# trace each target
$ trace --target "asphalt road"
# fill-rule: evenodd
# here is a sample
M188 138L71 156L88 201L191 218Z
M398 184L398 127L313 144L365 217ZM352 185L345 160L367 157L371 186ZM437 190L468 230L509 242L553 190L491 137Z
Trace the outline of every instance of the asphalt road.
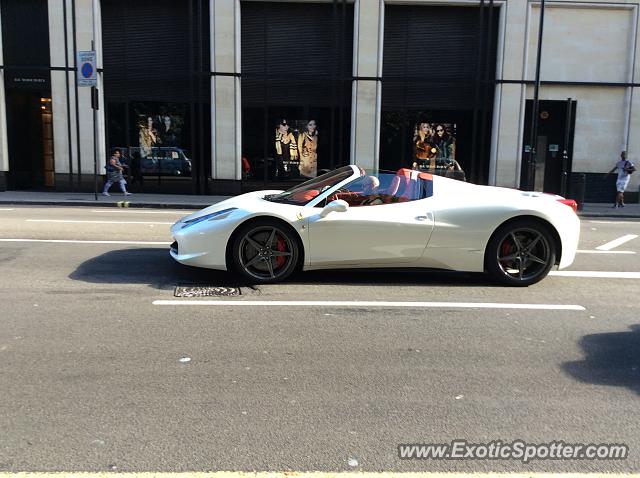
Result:
M535 286L520 290L490 285L482 275L420 271L307 272L284 284L250 288L227 273L195 270L174 263L167 252L169 224L187 212L113 209L0 207L0 471L201 471L210 470L525 471L626 472L640 469L640 278L550 276ZM455 439L479 442L523 440L538 443L560 440L570 443L627 443L630 457L621 461L569 461L399 460L397 446L403 443L447 443ZM595 248L626 235L640 235L640 221L582 220L581 251L570 271L640 272L640 238L631 239L606 253L593 253ZM241 295L219 301L279 300L455 302L459 305L439 308L304 306L154 305L155 300L173 300L176 285L240 286ZM579 305L585 310L483 309L463 306L467 303ZM126 241L131 243L32 242L25 240Z

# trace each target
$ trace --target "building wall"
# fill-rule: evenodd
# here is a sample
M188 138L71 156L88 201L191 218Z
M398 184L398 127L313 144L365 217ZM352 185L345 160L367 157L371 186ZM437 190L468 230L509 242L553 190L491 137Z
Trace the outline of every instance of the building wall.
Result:
M630 2L561 2L547 1L545 11L541 68L542 84L539 95L541 100L564 100L571 98L577 101L573 162L573 172L582 172L593 175L610 170L622 151L626 149L630 160L640 164L640 137L633 131L639 120L638 103L632 93L633 88L625 85L636 81L639 66L636 61L638 6ZM533 98L533 87L520 84L500 85L502 92L499 110L499 137L496 164L496 184L511 187L519 185L520 160L526 139L523 135L525 100ZM505 50L503 80L534 80L540 8L538 2L510 1L507 6ZM640 178L633 174L628 191L637 191Z
M541 100L565 100L570 97L577 102L573 163L573 171L594 174L609 171L622 149L627 149L630 160L640 164L640 92L629 85L640 79L640 66L636 60L638 41L638 5L630 0L603 0L597 3L547 1L546 6L540 96ZM501 9L498 46L497 78L508 81L496 84L489 184L518 188L520 179L526 100L532 99L539 15L539 2L524 0L495 1ZM212 176L214 180L237 181L241 179L241 139L240 0L210 0L211 52L212 85ZM351 162L374 168L379 165L379 146L382 62L384 7L391 4L453 5L478 5L478 1L438 0L355 0L352 101ZM70 173L92 176L94 165L93 121L89 88L79 88L79 119L76 119L74 72L51 71L54 121L55 167L61 181ZM67 10L67 53L69 66L75 66L73 50L72 0L48 0L52 67L65 67L63 1ZM89 50L94 39L101 68L100 0L76 0L77 50ZM0 70L0 174L8 169L3 72ZM105 156L103 103L98 118L98 155L101 174ZM638 191L640 174L634 174L629 189ZM76 128L80 130L80 150L78 155ZM65 74L69 77L68 111ZM101 74L98 87L102 90Z

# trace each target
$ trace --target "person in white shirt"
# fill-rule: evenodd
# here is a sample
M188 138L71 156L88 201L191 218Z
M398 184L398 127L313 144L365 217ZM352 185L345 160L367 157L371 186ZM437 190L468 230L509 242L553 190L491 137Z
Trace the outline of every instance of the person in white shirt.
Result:
M622 151L619 158L621 158L609 172L605 174L605 178L617 171L616 192L616 198L613 207L616 208L625 206L624 201L624 193L629 183L631 173L636 170L632 162L628 161L626 157L626 152Z

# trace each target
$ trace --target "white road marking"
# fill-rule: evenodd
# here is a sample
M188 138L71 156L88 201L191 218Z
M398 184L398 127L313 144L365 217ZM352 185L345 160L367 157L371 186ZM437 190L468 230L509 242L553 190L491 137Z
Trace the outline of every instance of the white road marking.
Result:
M575 252L585 254L636 254L636 252L634 251L620 251L600 250L578 250Z
M552 304L526 304L504 303L480 303L448 302L404 302L382 301L273 301L205 300L155 300L152 305L167 306L182 306L186 305L205 306L313 306L340 307L394 307L417 308L472 308L495 309L519 309L542 310L567 310L582 311L586 309L582 306L576 305Z
M12 238L8 239L2 238L0 242L23 242L46 243L60 243L83 244L115 244L138 245L170 245L170 242L140 241L123 241L101 240L79 240L45 239Z
M0 208L0 211L13 211L16 209L10 208Z
M627 225L632 224L640 225L640 222L631 220L627 221L613 221L615 220L609 221L597 220L593 220L588 222L595 224L623 224Z
M598 250L608 251L617 247L620 245L632 240L639 236L635 234L628 234L605 244L595 248Z
M36 219L26 219L25 222L52 223L64 223L99 224L133 224L156 225L173 225L175 222L158 222L136 221L110 221L88 220L70 220Z
M195 210L173 211L154 211L129 209L127 210L106 208L102 210L91 210L92 213L122 214L157 214L180 215L187 215L195 212Z
M621 272L599 271L551 271L548 275L554 276L569 277L592 278L606 278L629 279L640 279L640 272Z

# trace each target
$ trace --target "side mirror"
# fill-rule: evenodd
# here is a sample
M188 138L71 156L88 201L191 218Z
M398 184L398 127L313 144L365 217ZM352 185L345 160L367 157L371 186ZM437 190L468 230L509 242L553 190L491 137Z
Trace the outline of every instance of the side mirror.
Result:
M347 202L338 198L337 200L332 201L326 205L320 213L320 217L326 217L329 213L334 212L344 212L348 210L349 206Z

